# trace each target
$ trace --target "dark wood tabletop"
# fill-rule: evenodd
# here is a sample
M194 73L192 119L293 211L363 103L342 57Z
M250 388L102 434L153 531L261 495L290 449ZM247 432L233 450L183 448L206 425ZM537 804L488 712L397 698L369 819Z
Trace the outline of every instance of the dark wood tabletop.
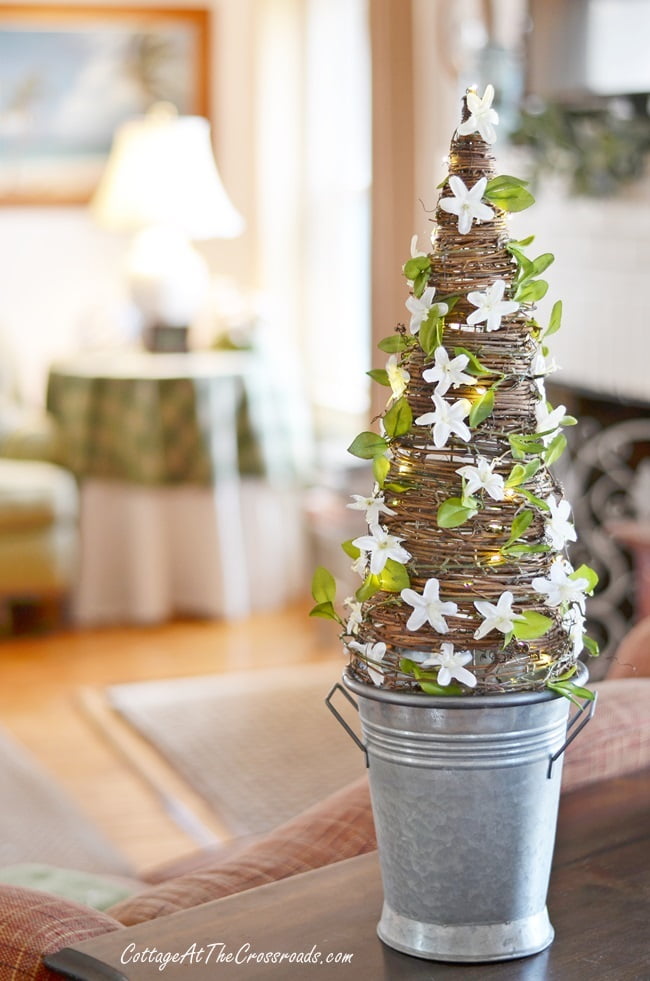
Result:
M391 950L374 933L381 909L382 891L376 852L87 941L45 959L48 965L66 976L86 981L163 978L167 981L201 981L208 978L223 981L301 981L319 977L347 981L421 981L425 979L466 981L650 981L650 770L580 789L562 797L548 906L557 937L549 949L529 958L492 964L447 964L418 959ZM301 961L263 962L275 954L303 955ZM320 954L321 963L304 962L309 953ZM171 958L161 971L160 957ZM245 959L251 954L261 957L261 961Z

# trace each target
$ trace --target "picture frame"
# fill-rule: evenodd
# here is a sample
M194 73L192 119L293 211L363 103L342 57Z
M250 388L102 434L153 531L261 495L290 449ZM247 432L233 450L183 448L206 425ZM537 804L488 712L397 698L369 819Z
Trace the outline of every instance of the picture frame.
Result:
M171 102L181 114L210 116L209 77L210 11L205 8L173 8L88 5L25 4L0 6L0 205L62 205L87 203L106 163L114 131L125 119L143 114L156 102Z

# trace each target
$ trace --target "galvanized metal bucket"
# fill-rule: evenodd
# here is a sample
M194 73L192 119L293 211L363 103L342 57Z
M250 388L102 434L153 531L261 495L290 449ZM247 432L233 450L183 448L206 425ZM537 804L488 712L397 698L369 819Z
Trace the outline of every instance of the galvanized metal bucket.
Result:
M328 705L366 754L384 892L384 906L377 930L381 939L397 950L423 958L445 961L482 962L522 957L541 951L552 942L554 934L545 905L554 843L564 749L591 717L595 702L585 702L569 724L570 734L567 739L568 699L550 692L529 692L476 697L438 697L379 689L357 682L346 672L343 677L345 688L335 684L327 699ZM337 689L359 710L363 737L362 743L330 702ZM576 680L582 684L587 673L584 667Z

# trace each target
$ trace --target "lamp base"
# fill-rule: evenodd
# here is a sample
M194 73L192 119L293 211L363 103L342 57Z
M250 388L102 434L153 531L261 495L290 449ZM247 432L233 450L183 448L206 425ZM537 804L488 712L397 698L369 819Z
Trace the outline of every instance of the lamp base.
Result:
M143 345L147 351L157 353L186 353L188 349L188 328L165 325L153 325L143 329L142 336Z

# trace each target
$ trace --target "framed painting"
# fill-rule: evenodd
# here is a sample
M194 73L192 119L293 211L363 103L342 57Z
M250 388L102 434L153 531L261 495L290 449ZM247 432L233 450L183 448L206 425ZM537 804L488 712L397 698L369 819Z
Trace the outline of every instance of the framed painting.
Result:
M88 202L105 163L115 129L127 118L143 114L156 102L171 102L181 114L209 115L209 41L210 17L208 9L159 7L0 5L0 204L71 204Z

